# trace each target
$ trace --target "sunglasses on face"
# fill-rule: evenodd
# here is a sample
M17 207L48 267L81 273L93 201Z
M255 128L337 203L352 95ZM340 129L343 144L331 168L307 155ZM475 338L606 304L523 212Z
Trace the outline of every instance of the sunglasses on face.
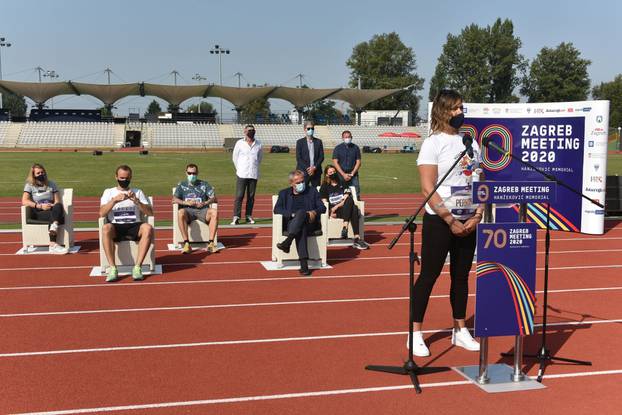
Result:
M306 128L306 131L309 131L315 129L312 127L308 127L310 128Z
M462 105L458 105L460 106L456 106L451 109L454 111L460 109L462 111L464 111L464 106Z

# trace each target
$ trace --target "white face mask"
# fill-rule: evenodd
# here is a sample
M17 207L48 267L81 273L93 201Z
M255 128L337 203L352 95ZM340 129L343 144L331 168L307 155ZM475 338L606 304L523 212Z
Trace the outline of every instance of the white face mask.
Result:
M344 143L346 144L350 144L352 142L352 138L350 137L346 137L348 138L344 138Z

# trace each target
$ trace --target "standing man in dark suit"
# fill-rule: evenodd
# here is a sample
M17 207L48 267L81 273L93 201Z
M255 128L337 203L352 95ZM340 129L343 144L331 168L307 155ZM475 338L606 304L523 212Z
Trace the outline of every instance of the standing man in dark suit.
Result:
M296 151L297 169L303 171L305 175L305 182L315 187L319 186L321 181L322 163L324 160L324 150L322 141L314 136L314 123L311 121L306 121L304 125L305 135L306 136L296 141Z
M309 187L305 185L305 180L304 173L299 170L289 173L289 187L280 191L274 209L274 213L283 215L284 222L284 226L288 232L287 237L283 242L277 243L277 248L287 253L290 251L291 244L295 239L300 265L300 273L303 275L310 275L310 271L308 267L308 259L307 236L320 227L320 216L326 212L326 208L320 197L318 192L315 187Z

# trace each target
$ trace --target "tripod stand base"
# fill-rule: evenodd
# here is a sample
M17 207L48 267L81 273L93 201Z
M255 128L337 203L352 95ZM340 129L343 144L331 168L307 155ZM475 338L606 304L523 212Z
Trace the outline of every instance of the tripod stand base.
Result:
M364 368L367 370L374 371L393 374L410 376L413 385L417 394L421 393L421 388L419 383L418 376L428 374L444 372L451 369L448 367L418 367L411 359L402 366L393 366L369 365Z
M544 371L548 362L556 361L578 365L587 366L591 366L593 362L574 359L552 356L547 348L542 348L538 354L525 354L524 358L534 359L539 361L539 368L537 378L537 382L542 382ZM515 355L512 353L501 353L501 357L512 357Z
M514 374L513 368L505 364L494 364L488 366L487 377L488 375L488 382L483 384L477 381L479 374L479 365L458 367L453 369L486 392L490 393L509 392L542 389L547 387L526 376L522 381L511 381Z

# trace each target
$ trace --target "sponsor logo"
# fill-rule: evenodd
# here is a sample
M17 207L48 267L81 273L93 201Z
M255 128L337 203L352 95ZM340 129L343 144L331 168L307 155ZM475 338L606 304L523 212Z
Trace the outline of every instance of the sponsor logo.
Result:
M468 107L463 107L463 113L466 114L468 113Z
M532 110L532 109L528 107L527 109L526 109L528 114L530 114Z
M540 108L536 108L535 110L534 108L534 114L543 114L545 112L544 109Z
M572 108L568 108L567 110L569 113L574 112L574 109Z
M594 188L587 187L586 186L585 191L589 192L600 193L604 193L605 190L604 189Z
M596 163L596 164L593 165L594 170L597 171L599 170L600 166L600 165Z
M588 143L588 147L594 147L594 141L590 140Z
M590 176L590 182L595 183L603 183L603 179L602 176Z
M488 114L490 110L488 107L484 107L483 109L483 113L486 114Z
M499 114L501 113L501 109L499 108L493 108L493 113L495 114Z
M605 214L605 210L599 209L600 210L595 210L595 214L598 215L603 215Z
M488 200L490 196L490 190L488 186L488 185L483 184L481 185L480 185L477 191L477 197L479 202L483 203L487 201L489 201Z
M602 123L603 121L603 117L602 115L598 115L596 118L596 122L598 123Z
M590 152L589 154L588 152L588 158L599 159L606 159L606 152L593 152L595 153Z
M582 110L583 112L587 112L591 111L591 107L583 107Z

